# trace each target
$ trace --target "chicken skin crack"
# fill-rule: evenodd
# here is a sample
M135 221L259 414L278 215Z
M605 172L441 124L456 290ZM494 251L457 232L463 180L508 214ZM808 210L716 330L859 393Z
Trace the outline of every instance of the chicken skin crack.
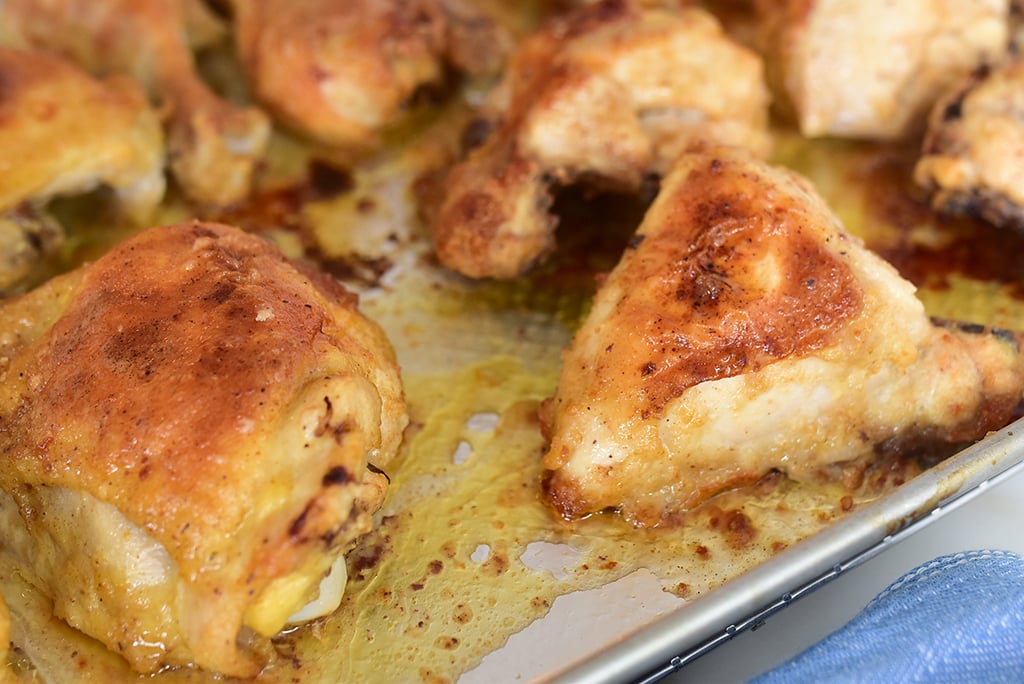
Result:
M554 18L518 46L504 77L480 115L491 134L448 172L438 198L424 207L440 262L469 277L514 278L529 269L553 250L556 219L550 212L553 185L585 180L613 189L636 191L647 176L663 173L673 158L692 145L725 144L747 147L757 154L767 154L770 144L767 123L768 96L759 56L729 39L713 16L695 7L674 11L650 8L623 0L606 0Z

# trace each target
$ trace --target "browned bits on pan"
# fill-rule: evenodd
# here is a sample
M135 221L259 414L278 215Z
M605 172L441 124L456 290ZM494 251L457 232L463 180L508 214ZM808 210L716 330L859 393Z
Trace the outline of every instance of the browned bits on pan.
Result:
M336 166L323 160L313 159L308 163L308 199L315 201L331 199L351 191L355 186L355 182L350 170Z
M752 521L743 511L737 509L726 511L717 510L713 507L714 511L709 520L710 526L723 535L727 544L731 547L737 549L747 546L757 535L757 530Z

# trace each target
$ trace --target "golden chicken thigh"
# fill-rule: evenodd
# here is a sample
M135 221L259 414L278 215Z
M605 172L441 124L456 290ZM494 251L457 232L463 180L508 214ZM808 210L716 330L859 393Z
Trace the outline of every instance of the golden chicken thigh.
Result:
M0 292L15 286L29 274L37 262L60 246L62 231L45 212L45 205L53 197L87 192L99 186L109 187L120 210L131 220L138 222L148 219L164 195L164 146L160 123L140 87L126 77L113 77L101 82L62 58L36 51L0 46L0 247Z
M1004 63L980 69L937 103L933 110L923 145L923 155L915 167L914 180L930 193L932 205L945 212L975 214L997 225L1024 228L1024 143L1024 60L1015 57Z
M440 82L449 63L465 71L496 69L507 47L507 37L486 17L461 0L237 0L233 2L238 54L255 94L283 123L317 140L344 147L367 148L379 144L381 131L398 121L419 89Z
M7 211L24 202L44 203L54 196L86 192L100 185L110 186L123 210L135 220L146 220L163 197L165 185L163 173L164 147L159 121L139 86L126 77L113 77L101 82L64 59L43 52L0 46L0 82L4 91L0 101L0 211Z
M268 119L258 110L233 104L215 94L198 76L185 32L184 0L8 0L0 5L0 41L48 50L66 56L96 74L122 73L137 79L168 112L165 126L171 173L187 196L198 202L224 205L241 199L249 192L255 165L262 159L270 132Z
M1017 335L965 325L939 325L929 320L910 283L846 232L806 180L785 169L772 167L733 148L683 156L668 177L628 250L597 293L591 311L568 349L556 393L541 412L550 447L543 460L548 500L568 519L613 508L638 525L654 525L726 488L754 482L775 468L796 479L815 478L832 465L862 469L882 449L896 452L976 439L1009 421L1023 394L1024 363Z
M747 146L758 154L766 154L770 145L767 123L768 97L759 56L731 41L711 15L695 7L676 11L649 9L625 0L606 0L555 18L520 45L484 116L495 128L484 142L449 172L436 208L428 206L437 256L447 266L471 277L513 278L528 269L552 249L556 218L550 214L551 185L584 178L622 189L637 190L645 176L662 172L673 158L690 145L715 143Z
M394 119L418 86L438 80L442 72L443 20L437 0L416 0L409 2L362 0L339 2L332 0L238 0L234 5L238 53L256 96L269 107L281 121L315 138L335 144L360 145L374 141L378 130Z
M153 672L166 665L191 665L232 676L253 677L274 654L268 639L287 625L329 613L339 604L346 577L343 554L370 528L388 483L381 469L395 456L407 418L396 359L382 330L359 313L356 298L330 277L289 261L266 241L224 225L194 222L143 231L95 261L0 306L0 550L14 557L23 576L53 601L54 614L123 655L138 672Z
M794 115L804 136L829 136L872 139L898 139L921 131L932 104L945 91L979 64L998 59L1006 52L1009 36L1009 0L780 0L757 0L762 24L762 41L778 103Z

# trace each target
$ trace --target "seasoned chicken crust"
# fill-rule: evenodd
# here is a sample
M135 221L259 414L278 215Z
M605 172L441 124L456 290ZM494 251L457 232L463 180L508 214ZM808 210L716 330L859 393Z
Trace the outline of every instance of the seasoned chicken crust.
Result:
M556 219L550 212L553 185L587 179L603 186L637 191L647 176L662 173L674 157L691 145L730 144L746 146L761 155L769 152L768 97L759 56L729 39L713 16L698 8L675 10L646 8L628 0L605 0L554 18L519 46L481 121L494 131L451 170L429 212L436 254L443 264L469 277L513 279L533 267L553 249Z
M544 458L547 497L569 519L614 507L637 525L654 525L724 489L754 482L775 468L797 479L812 479L833 464L865 465L882 449L890 454L914 447L976 439L1009 421L1024 388L1024 361L1016 335L932 323L909 283L847 232L806 180L787 170L767 165L736 149L683 156L669 176L626 253L595 296L592 309L566 353L557 391L541 416L551 444Z
M397 450L407 418L394 354L381 329L358 313L356 299L328 277L296 267L267 242L227 226L196 222L147 230L93 262L0 307L0 511L5 551L19 557L26 577L53 600L55 614L122 654L140 672L183 663L234 676L255 676L268 656L266 641L317 594L318 585L356 538L367 531L388 483L381 471Z

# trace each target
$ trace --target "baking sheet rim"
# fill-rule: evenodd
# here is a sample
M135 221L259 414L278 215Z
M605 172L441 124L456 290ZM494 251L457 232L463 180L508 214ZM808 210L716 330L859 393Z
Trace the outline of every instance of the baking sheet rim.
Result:
M1024 469L1024 417L919 474L888 496L866 506L745 573L612 644L608 644L597 655L571 665L549 678L559 684L594 684L607 682L654 681L754 625L849 569L873 557L989 488L991 484Z

